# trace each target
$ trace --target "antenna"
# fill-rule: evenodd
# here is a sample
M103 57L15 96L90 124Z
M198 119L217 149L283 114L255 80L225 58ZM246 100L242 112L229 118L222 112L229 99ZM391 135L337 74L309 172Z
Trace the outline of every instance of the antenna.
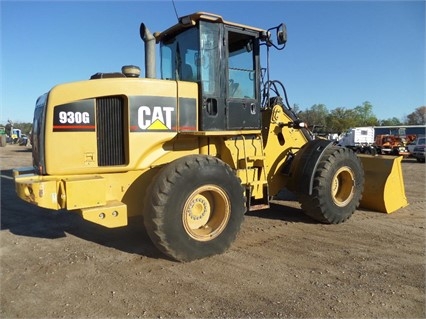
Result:
M177 20L179 21L179 17L177 11L174 0L172 0L173 5Z

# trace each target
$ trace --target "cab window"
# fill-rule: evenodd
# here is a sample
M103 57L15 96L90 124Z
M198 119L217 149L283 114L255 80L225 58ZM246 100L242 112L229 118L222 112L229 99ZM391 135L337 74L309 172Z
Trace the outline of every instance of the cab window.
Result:
M228 70L228 93L230 98L242 98L255 99L255 69L253 44L254 38L245 34L237 33L230 31L228 35L229 44L228 47L228 62L229 66Z

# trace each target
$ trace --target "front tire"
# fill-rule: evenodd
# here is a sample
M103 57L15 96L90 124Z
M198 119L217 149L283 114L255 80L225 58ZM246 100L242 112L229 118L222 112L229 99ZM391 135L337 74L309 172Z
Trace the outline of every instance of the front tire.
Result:
M351 216L358 206L362 196L364 181L363 169L361 162L354 152L348 148L338 147L331 147L324 152L320 160L314 175L312 194L308 195L304 194L299 196L299 200L302 208L307 215L316 220L323 223L336 224L343 222Z
M155 178L147 194L147 207L144 217L144 221L147 232L152 241L162 252L178 261L190 261L221 253L227 249L235 239L244 218L245 206L244 188L230 167L219 159L210 156L192 155L177 160L164 167Z

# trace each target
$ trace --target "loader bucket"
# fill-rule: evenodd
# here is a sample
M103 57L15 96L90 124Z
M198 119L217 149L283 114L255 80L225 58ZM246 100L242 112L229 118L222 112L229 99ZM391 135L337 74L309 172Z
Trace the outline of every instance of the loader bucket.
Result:
M363 154L358 154L358 156L361 160L364 168L365 184L362 199L360 203L360 207L369 210L387 213L391 213L408 205L407 199L405 193L405 189L401 166L402 156L395 156L379 155L375 156Z

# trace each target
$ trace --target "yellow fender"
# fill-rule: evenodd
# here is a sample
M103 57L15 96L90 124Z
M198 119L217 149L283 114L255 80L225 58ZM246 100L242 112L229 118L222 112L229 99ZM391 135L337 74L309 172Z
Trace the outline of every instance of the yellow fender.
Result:
M405 187L403 178L401 162L403 157L398 155L398 157L385 155L379 155L375 156L363 154L358 154L358 156L361 160L364 168L365 184L360 207L369 210L387 213L391 213L408 205L408 203L405 192Z

